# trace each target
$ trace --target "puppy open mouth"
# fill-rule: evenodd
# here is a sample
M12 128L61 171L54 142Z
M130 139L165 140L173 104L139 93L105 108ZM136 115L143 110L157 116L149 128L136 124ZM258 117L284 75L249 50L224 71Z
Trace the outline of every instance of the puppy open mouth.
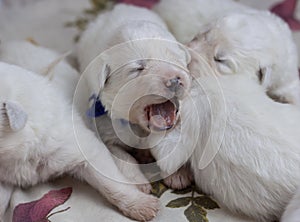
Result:
M173 99L159 104L153 104L146 106L145 110L145 114L148 121L148 128L151 129L158 131L162 131L171 129L176 123L177 121L177 116L179 105L179 103L177 99Z

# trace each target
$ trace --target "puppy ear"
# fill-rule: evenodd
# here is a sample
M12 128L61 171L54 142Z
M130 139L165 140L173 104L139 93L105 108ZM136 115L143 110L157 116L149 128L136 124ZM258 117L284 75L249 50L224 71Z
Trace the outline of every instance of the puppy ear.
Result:
M3 102L2 113L1 111L2 117L8 123L8 127L9 127L11 131L15 132L19 131L24 128L27 122L27 114L21 106L14 102L8 101L4 103ZM0 124L4 124L3 122Z
M109 77L111 70L110 66L108 65L106 61L102 56L99 56L93 60L85 69L82 73L77 85L74 96L74 105L78 107L81 113L87 113L87 108L92 106L99 105L96 104L99 94L103 88ZM90 113L90 107L87 115L94 114L95 109L92 110L92 113ZM94 101L91 105L91 101L94 97ZM105 108L106 104L103 104Z
M102 70L100 74L101 76L99 80L100 80L100 87L103 88L106 83L107 83L109 78L109 74L111 73L111 69L109 65L107 64L105 64L102 68Z

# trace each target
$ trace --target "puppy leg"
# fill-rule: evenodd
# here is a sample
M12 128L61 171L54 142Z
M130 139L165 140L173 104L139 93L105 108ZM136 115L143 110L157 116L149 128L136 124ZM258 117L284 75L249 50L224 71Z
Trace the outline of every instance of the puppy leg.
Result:
M13 187L0 183L0 222L4 222L4 215L10 201L11 195L13 191Z
M100 173L95 168L110 167L110 173L114 175L114 177L118 176L122 182L126 178L123 178L121 173L113 163L112 165L113 159L109 161L107 159L104 161L93 159L95 160L90 161L91 163L87 163L86 166L81 168L75 175L83 179L92 186L96 189L111 203L119 208L123 213L125 215L133 219L140 221L146 221L150 220L154 218L158 209L158 199L153 196L144 193L139 191L135 186L118 182L108 178ZM106 154L105 157L109 157Z
M181 167L178 171L171 175L165 178L164 181L165 185L166 185L172 189L183 189L191 185L194 179L193 178L193 174L190 168L189 164L185 164L185 165ZM162 177L164 174L165 173L162 173Z
M85 153L86 162L73 172L75 176L83 179L106 197L109 202L117 206L122 211L124 215L139 221L148 221L155 217L159 207L159 202L157 198L139 191L134 185L124 183L129 180L127 180L120 171L116 165L111 154L103 143L99 141L93 133L89 131L89 133L83 131L81 127L78 128L82 131L78 133L79 137L78 144L82 149L86 148ZM112 180L108 177L114 178Z
M152 188L148 180L141 171L139 167L138 163L135 158L134 158L121 147L117 145L113 144L115 145L108 145L108 147L112 154L115 160L116 165L117 165L121 172L126 178L133 183L137 184L138 189L145 193L149 194L150 193Z

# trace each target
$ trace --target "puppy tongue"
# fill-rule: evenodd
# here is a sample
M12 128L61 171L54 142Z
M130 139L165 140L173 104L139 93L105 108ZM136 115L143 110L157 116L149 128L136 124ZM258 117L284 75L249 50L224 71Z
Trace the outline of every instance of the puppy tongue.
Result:
M159 130L166 130L171 128L175 125L176 117L176 110L175 106L171 101L167 101L167 102L159 104L154 104L149 106L149 118L150 126L154 127L154 129Z

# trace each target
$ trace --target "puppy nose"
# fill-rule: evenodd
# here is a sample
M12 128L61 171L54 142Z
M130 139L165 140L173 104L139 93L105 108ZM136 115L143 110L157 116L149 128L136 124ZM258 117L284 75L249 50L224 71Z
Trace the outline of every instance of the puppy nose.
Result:
M176 92L177 91L179 86L180 86L181 82L180 81L180 77L176 77L176 78L171 79L166 82L166 85L169 90L173 92Z

